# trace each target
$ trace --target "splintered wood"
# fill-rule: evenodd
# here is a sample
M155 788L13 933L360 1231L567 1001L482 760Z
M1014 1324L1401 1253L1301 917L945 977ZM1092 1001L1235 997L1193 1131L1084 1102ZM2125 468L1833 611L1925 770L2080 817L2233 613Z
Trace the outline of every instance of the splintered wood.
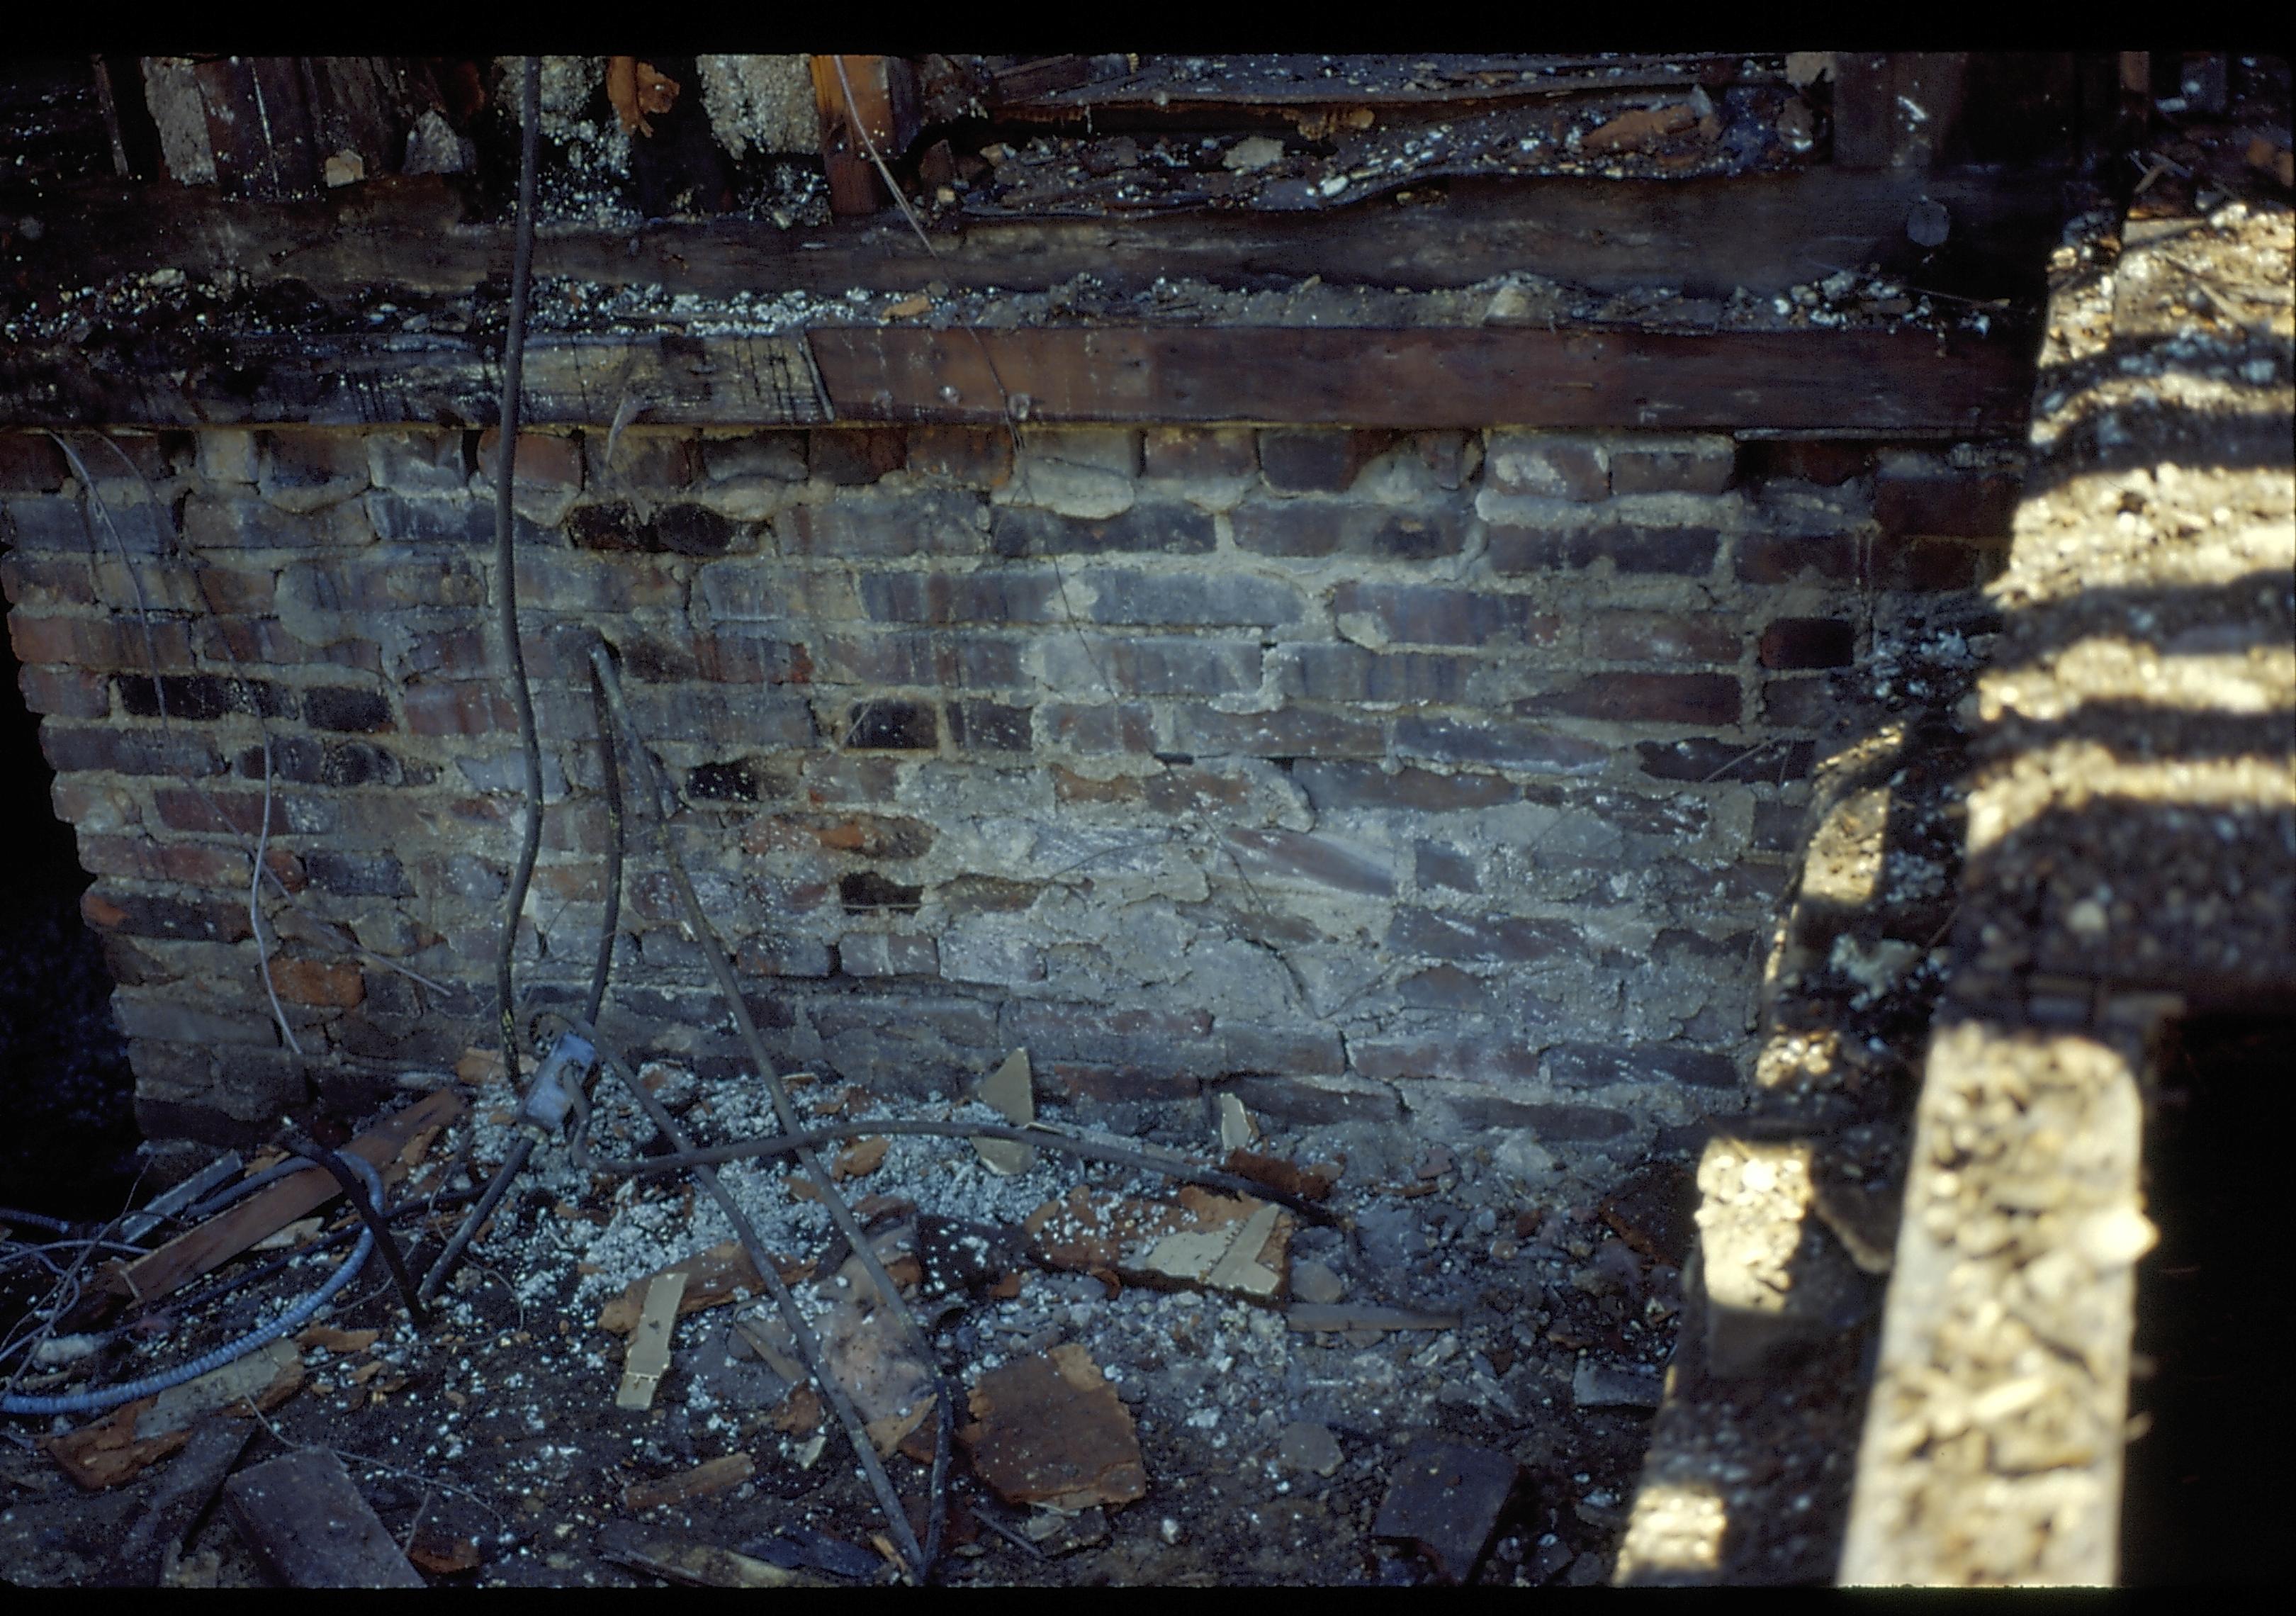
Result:
M282 1341L177 1387L126 1404L98 1422L66 1434L47 1438L42 1446L73 1481L85 1490L96 1491L132 1479L148 1466L184 1448L201 1417L219 1410L243 1417L250 1400L258 1410L269 1412L293 1396L305 1382L300 1355L294 1343Z
M1172 1202L1136 1200L1078 1186L1062 1200L1042 1205L1023 1223L1047 1266L1093 1275L1112 1289L1119 1284L1209 1289L1266 1302L1278 1300L1285 1289L1289 1242L1296 1223L1289 1213L1271 1204L1184 1185Z
M1071 1342L984 1374L969 1396L972 1423L959 1429L958 1439L970 1452L975 1472L1008 1503L1072 1510L1128 1503L1145 1496L1147 1480L1132 1418L1086 1349Z

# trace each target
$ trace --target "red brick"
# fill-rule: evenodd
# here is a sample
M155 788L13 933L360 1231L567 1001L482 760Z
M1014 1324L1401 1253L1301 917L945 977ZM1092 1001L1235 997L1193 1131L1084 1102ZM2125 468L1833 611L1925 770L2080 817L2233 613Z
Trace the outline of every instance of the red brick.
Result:
M1735 663L1742 650L1737 619L1724 614L1618 611L1590 614L1585 624L1584 650L1593 659L1628 661L1706 663Z
M583 453L581 440L574 436L521 431L514 462L514 483L533 488L578 489L583 486ZM480 478L491 488L498 473L499 429L488 429L480 434L478 455Z
M1103 780L1080 775L1055 764L1049 771L1054 788L1055 801L1064 805L1102 806L1111 804L1139 805L1145 800L1145 786L1138 776L1121 775Z
M1859 571L1858 540L1847 533L1810 536L1749 533L1741 537L1737 545L1736 572L1742 582L1779 585L1811 578L1832 582L1848 582Z
M20 669L18 680L27 709L31 712L69 718L91 719L106 718L110 710L109 681L100 675L78 669L27 667Z
M1610 456L1611 491L1619 496L1677 492L1715 496L1727 490L1735 480L1735 445L1727 438L1713 437L1670 447L1613 447Z
M1488 486L1501 495L1556 498L1581 503L1605 500L1612 492L1605 447L1593 440L1549 432L1495 431L1488 435L1484 474Z
M1857 630L1854 623L1819 618L1797 618L1775 620L1761 635L1759 658L1763 667L1775 669L1836 668L1848 666L1854 660Z
M475 682L427 683L407 685L402 695L408 729L417 735L480 734L515 729L517 716L509 698L492 684Z
M1444 772L1407 766L1390 773L1374 762L1301 762L1292 772L1318 813L1335 808L1356 808L1441 812L1481 808L1520 799L1523 789L1494 775Z
M365 997L365 984L357 965L299 956L279 956L271 960L270 972L274 988L283 1001L308 1005L348 1008L359 1005Z
M1885 536L1871 545L1865 582L1871 587L1923 592L1972 588L1997 573L2006 555L2003 547L1960 542L1950 538Z
M61 664L92 669L131 669L147 672L146 644L140 627L120 619L36 616L19 611L9 614L9 631L17 660L24 665ZM191 667L191 650L184 622L162 619L152 621L150 649L156 652L161 672L186 670Z
M1183 426L1149 429L1144 435L1144 471L1149 478L1210 479L1250 474L1259 464L1254 435L1249 429Z
M1515 702L1515 711L1524 714L1659 723L1738 723L1738 677L1728 673L1593 673L1569 689Z
M1013 467L1011 435L1002 428L944 425L916 425L909 429L906 455L907 469L922 477L976 488L996 488L1010 481Z
M11 603L17 606L86 606L98 599L86 562L83 558L45 554L17 550L0 554L0 589Z
M155 806L161 823L171 830L201 833L234 833L243 835L256 835L264 821L260 792L220 790L202 792L179 789L165 789L156 792ZM274 792L268 833L275 835L287 833L290 825L285 798Z
M52 767L59 773L107 770L122 774L182 776L207 776L223 772L223 761L203 737L177 732L70 726L53 721L42 724L38 742Z
M586 483L593 488L623 487L644 489L649 492L682 490L701 479L703 460L699 439L691 432L633 429L625 431L614 442L614 457L610 468L603 463L609 433L589 432L581 439L586 461Z
M235 942L250 936L246 903L225 898L192 899L132 893L95 885L82 895L81 914L89 925L102 931L165 939Z
M1130 1064L1053 1061L1037 1067L1053 1091L1070 1100L1092 1099L1108 1103L1167 1102L1193 1098L1201 1091L1201 1079L1193 1075Z
M1742 462L1747 477L1757 481L1775 479L1803 481L1835 488L1872 470L1874 450L1870 443L1833 440L1756 440L1742 445Z
M1562 956L1582 956L1588 945L1576 928L1564 922L1498 915L1476 916L1421 908L1398 908L1383 943L1390 953L1447 960L1522 963L1548 960Z
M2010 535L2023 482L2020 472L1998 468L1960 470L1930 455L1904 453L1883 454L1875 473L1874 515L1887 534L1973 538L2007 538Z
M1555 530L1494 526L1489 532L1488 555L1493 570L1505 574L1588 567L1606 558L1619 573L1669 573L1702 577L1710 570L1720 543L1715 529L1700 527L1671 529L1607 524L1599 527Z
M1156 748L1152 711L1143 704L1119 702L1103 705L1051 704L1038 708L1044 740L1051 745L1083 753L1131 752L1148 753Z
M971 688L1010 686L1021 682L1020 643L972 632L839 634L823 636L812 649L816 678L828 683Z
M939 489L895 497L877 493L842 496L824 505L798 504L776 519L773 528L786 554L849 562L857 558L887 558L916 555L979 555L989 546L989 537L978 523L982 499L966 489Z
M901 469L906 463L907 450L905 432L898 427L815 428L808 434L808 469L815 479L840 485L857 485L873 482L888 472Z
M1392 443L1392 434L1384 431L1342 429L1267 429L1259 432L1259 463L1267 486L1281 493L1343 493L1351 487L1363 468Z
M51 493L62 488L69 474L66 461L53 441L43 432L0 431L0 493Z
M1268 712L1233 714L1192 704L1176 707L1173 718L1173 745L1178 751L1215 755L1242 755L1269 758L1380 758L1386 751L1382 722L1375 714L1286 706Z
M1530 597L1431 586L1357 582L1345 580L1333 590L1331 607L1334 614L1361 613L1374 619L1385 640L1401 644L1461 646L1552 645L1561 637L1564 620L1556 615L1538 613Z

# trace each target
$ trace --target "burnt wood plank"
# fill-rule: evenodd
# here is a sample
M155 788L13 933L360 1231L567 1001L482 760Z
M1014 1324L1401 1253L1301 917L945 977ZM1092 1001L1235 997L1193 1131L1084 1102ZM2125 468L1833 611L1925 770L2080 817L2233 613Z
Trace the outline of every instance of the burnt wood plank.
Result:
M768 222L720 218L619 229L550 227L537 244L536 275L716 295L768 289L835 294L849 289L914 290L935 279L958 288L1047 289L1086 271L1128 294L1162 275L1259 287L1319 274L1327 283L1433 289L1523 271L1602 291L1672 285L1689 296L1726 296L1737 285L1767 295L1839 267L1890 261L1905 251L1904 218L1924 194L1951 210L1956 242L2004 294L2033 282L2062 216L2054 174L1849 173L1825 167L1800 173L1681 182L1557 179L1459 182L1423 203L1370 206L1332 214L1176 214L1131 219L973 221L927 250L898 217L784 232ZM107 184L78 187L62 204L75 224L18 246L12 297L22 299L169 267L198 279L228 272L261 282L293 279L326 296L371 285L455 295L508 271L512 241L508 225L466 223L460 194L437 176L375 181L260 208L219 199L212 189Z
M904 327L817 327L806 337L538 338L529 345L527 418L537 423L604 425L629 398L650 424L788 424L823 421L989 422L1025 395L1027 420L1078 422L1267 422L1423 428L1489 424L1979 433L2014 427L2023 419L2032 366L2021 341L1910 332L1655 332L1631 329L1131 327L971 331ZM0 354L0 422L22 424L485 423L495 418L496 361L467 343L395 338L244 339L192 364L121 364L99 372L81 352L60 346Z
M106 1271L100 1283L107 1293L144 1301L162 1296L236 1256L252 1244L342 1193L327 1170L316 1166L279 1181L121 1268ZM342 1148L381 1169L424 1127L449 1122L463 1109L458 1095L441 1088L366 1130Z
M306 1448L241 1472L225 1485L225 1502L234 1527L285 1585L299 1588L373 1587L419 1588L428 1586L388 1533L332 1450Z
M810 334L816 362L840 418L892 421L988 421L1003 416L1005 395L1026 398L1027 419L1078 421L1324 422L1404 428L1483 425L1894 430L1981 432L2006 428L2023 419L2030 360L2009 344L1919 333L1816 332L1690 334L1617 331L1447 329L1371 330L1283 329L1027 330L948 333L903 328L817 329Z

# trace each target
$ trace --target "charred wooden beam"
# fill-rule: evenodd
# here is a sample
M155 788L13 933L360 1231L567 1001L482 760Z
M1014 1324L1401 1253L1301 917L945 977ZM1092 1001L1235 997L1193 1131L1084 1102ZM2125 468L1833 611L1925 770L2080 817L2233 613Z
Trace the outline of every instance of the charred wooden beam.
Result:
M957 288L1048 289L1086 272L1128 293L1166 275L1255 289L1319 275L1327 284L1431 290L1524 272L1604 291L1666 285L1692 297L1724 297L1738 285L1767 296L1837 268L1875 262L1900 273L1909 211L1925 197L1950 210L1960 281L1940 289L1980 297L2038 291L2039 266L2062 219L2054 175L1849 174L1822 168L1748 179L1652 183L1570 179L1462 183L1424 201L1328 215L1187 214L1126 220L1017 220L975 224L939 242L933 257L899 219L785 232L768 222L721 218L624 229L549 226L537 245L537 275L715 295L765 291L914 290L934 279ZM369 286L463 293L509 266L510 226L466 222L463 195L430 176L375 182L258 209L231 203L203 189L99 185L82 188L69 201L74 226L13 248L7 276L22 297L160 270L299 282L323 295Z
M1495 422L1542 426L1816 431L1853 435L1988 434L2021 425L2032 381L2024 343L1931 333L1808 331L1697 335L1611 329L1054 328L984 331L852 326L791 336L543 336L527 349L528 418L537 423L603 425L629 406L648 423L725 426L851 421L981 422L1015 414L1042 422L1340 423L1403 428L1468 427ZM0 352L0 422L29 425L426 422L471 427L494 421L499 381L494 353L477 341L407 337L282 335L222 340L182 334L107 349L60 342Z
M830 188L832 212L840 216L867 216L890 202L868 152L871 146L888 162L903 154L921 127L914 69L904 59L882 55L815 55L809 62L822 127L822 154Z

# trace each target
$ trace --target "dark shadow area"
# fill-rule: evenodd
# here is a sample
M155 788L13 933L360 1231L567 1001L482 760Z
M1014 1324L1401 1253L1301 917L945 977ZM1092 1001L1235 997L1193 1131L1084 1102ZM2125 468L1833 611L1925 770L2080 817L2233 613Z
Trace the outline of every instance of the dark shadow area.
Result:
M2288 1467L2276 1445L2291 1413L2279 1288L2272 1280L2283 1267L2284 1136L2259 1117L2259 1100L2296 1064L2296 1021L2284 1016L2194 1018L2171 1030L2148 1108L2144 1156L2147 1210L2161 1230L2161 1243L2139 1267L2122 1517L2121 1580L2131 1587L2276 1581L2286 1569L2278 1538L2291 1505Z
M0 637L0 833L6 835L6 875L0 880L0 1203L67 1218L109 1217L123 1206L135 1174L135 1151L140 1138L132 1111L133 1078L110 1005L111 982L100 943L79 918L78 900L89 880L78 866L74 834L53 816L49 797L53 775L37 745L37 719L23 704L13 652Z

